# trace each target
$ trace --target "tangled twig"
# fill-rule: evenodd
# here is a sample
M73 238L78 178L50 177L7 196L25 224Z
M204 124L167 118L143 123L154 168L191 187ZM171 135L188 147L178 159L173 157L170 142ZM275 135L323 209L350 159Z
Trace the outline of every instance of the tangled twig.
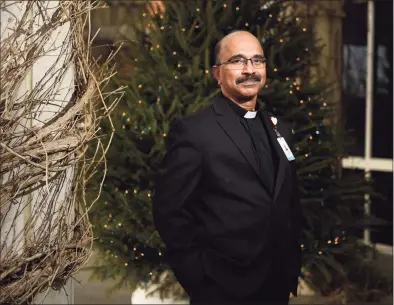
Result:
M109 115L123 95L123 87L111 92L102 92L109 79L115 74L111 62L116 52L100 65L90 57L92 40L84 34L90 31L90 11L99 7L99 3L84 0L60 1L29 0L25 1L0 1L2 20L8 24L1 33L0 108L0 275L0 304L24 304L32 302L38 293L61 288L65 283L90 258L93 241L92 232L87 212L97 199L88 200L85 195L86 183L103 166L106 172L105 156L111 141L103 142L96 135L100 121L105 118L115 130ZM88 158L86 154L88 146L96 145L96 151L93 157Z

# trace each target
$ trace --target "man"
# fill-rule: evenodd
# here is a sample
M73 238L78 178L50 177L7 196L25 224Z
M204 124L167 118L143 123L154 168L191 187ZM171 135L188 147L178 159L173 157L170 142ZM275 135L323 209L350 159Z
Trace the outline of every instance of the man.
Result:
M294 158L287 144L291 145L291 130L285 123L269 115L266 111L258 108L257 96L266 79L266 62L262 48L255 36L245 31L235 31L224 37L215 48L216 63L213 67L213 73L221 89L221 94L213 99L212 104L186 117L178 118L172 126L168 135L167 152L163 162L163 171L157 183L153 200L153 216L156 227L168 249L169 263L180 283L189 295L191 304L223 304L230 302L240 304L288 303L290 291L296 295L301 263L301 252L298 240L300 233L301 214Z

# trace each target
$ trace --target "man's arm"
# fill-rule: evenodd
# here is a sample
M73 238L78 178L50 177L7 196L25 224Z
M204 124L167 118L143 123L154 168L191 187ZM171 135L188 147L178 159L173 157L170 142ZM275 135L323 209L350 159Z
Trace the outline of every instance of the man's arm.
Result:
M192 217L185 209L185 204L196 188L202 176L202 157L184 123L181 119L177 119L171 127L167 139L167 151L162 164L162 170L157 181L152 203L152 210L154 223L169 252L169 262L172 267L181 262L186 256L192 245L193 240L195 236L195 228Z
M291 170L291 179L292 187L290 207L291 207L291 231L293 234L292 242L294 243L294 248L295 268L292 272L292 277L290 280L290 290L293 294L293 295L297 296L298 277L301 275L301 268L302 256L301 249L299 243L301 237L302 229L302 208L300 198L299 186L299 181L296 169L297 167L295 161L290 162ZM294 155L295 149L294 141L292 133L290 128L289 137L289 146Z

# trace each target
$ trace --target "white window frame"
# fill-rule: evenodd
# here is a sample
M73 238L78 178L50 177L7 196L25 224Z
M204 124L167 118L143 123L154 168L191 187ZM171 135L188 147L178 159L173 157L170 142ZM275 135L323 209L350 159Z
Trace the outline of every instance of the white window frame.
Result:
M381 158L376 158L372 157L372 134L373 120L372 116L373 110L373 88L374 66L374 43L375 21L375 5L374 1L368 1L367 18L367 58L366 81L366 100L365 123L365 149L363 157L350 156L342 159L342 167L350 169L360 169L364 170L366 179L370 179L371 175L371 171L386 172L393 172L393 159ZM370 215L371 206L371 202L368 194L366 194L364 208L365 215ZM372 245L370 230L365 228L364 233L364 242L369 245ZM383 249L391 248L391 256L393 249L391 245L375 244L376 249L385 248Z

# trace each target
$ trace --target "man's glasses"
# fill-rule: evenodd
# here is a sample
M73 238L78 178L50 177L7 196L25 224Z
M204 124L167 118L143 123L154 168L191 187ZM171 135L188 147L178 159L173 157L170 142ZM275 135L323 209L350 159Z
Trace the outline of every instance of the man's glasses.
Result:
M220 63L216 64L216 66L225 65L226 65L231 69L243 69L247 64L250 59L251 62L253 67L257 69L265 68L266 64L266 58L261 56L256 56L252 58L239 57L231 58L227 61Z

